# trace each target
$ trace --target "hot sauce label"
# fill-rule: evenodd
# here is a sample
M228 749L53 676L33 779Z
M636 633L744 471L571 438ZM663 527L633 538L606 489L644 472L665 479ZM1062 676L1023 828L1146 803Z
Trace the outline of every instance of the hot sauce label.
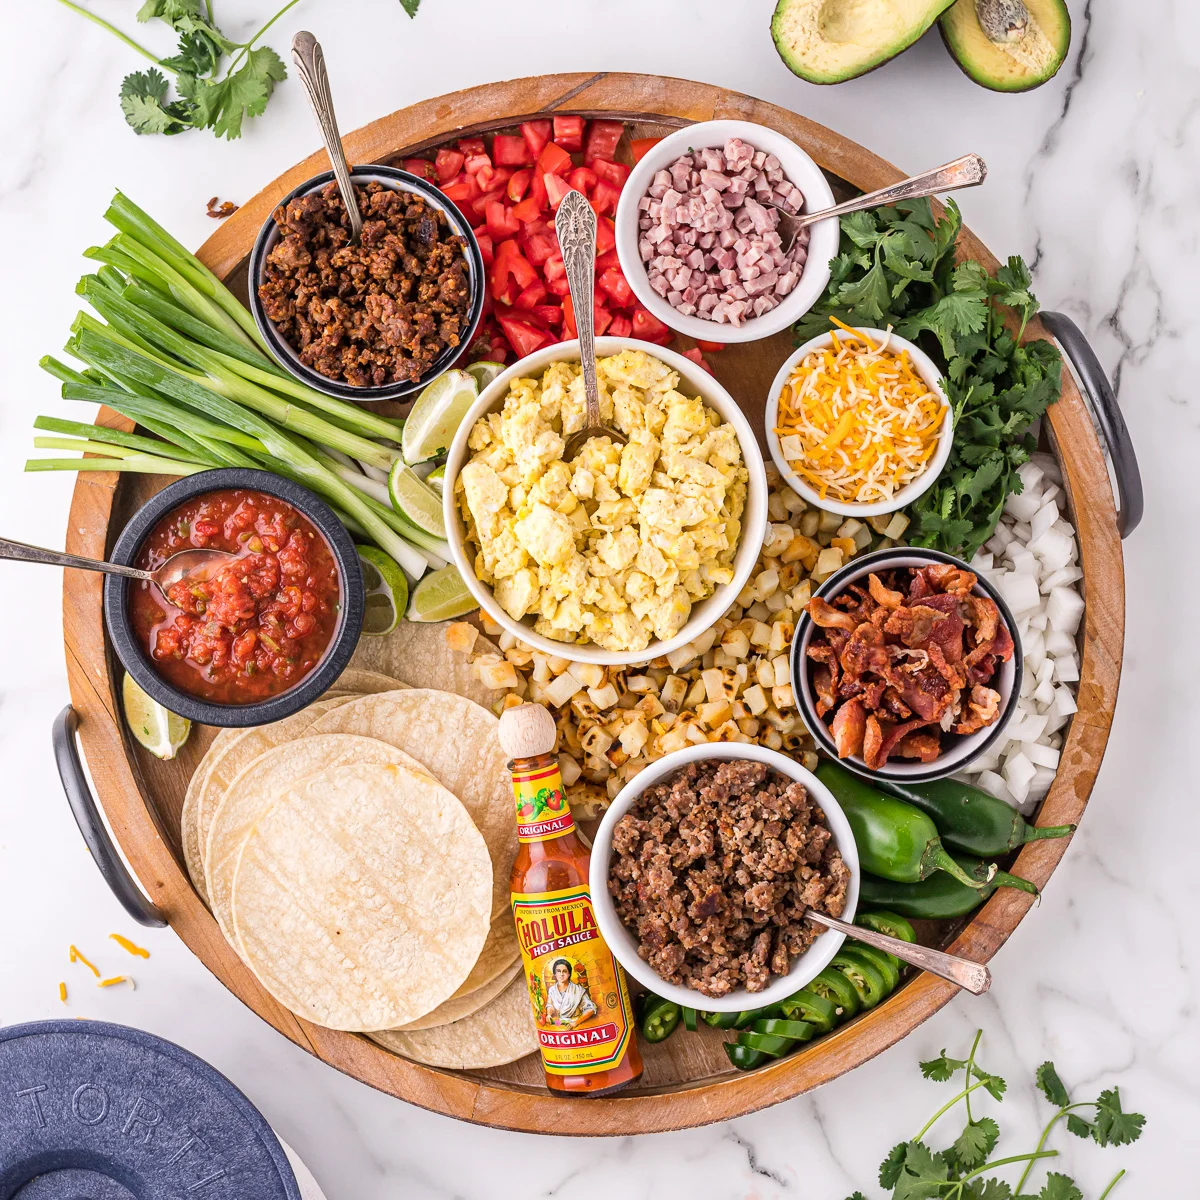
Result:
M516 806L517 835L520 842L540 841L559 836L574 829L574 822L564 791L559 767L553 763L548 766L526 771L514 770L512 774Z
M545 1071L555 1075L576 1075L612 1070L626 1053L631 1035L632 1009L623 973L599 933L587 884L568 889L535 895L512 893L512 908Z

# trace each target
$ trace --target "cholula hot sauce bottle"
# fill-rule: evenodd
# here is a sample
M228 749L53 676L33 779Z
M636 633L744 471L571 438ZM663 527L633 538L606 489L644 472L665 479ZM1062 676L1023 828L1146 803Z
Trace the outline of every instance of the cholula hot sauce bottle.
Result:
M503 711L498 734L513 778L519 847L511 878L512 908L548 1088L559 1093L593 1096L609 1093L637 1079L644 1070L635 1035L633 1012L624 973L598 932L588 881L589 853L578 835L566 798L554 748L556 731L552 716L542 705L524 704Z

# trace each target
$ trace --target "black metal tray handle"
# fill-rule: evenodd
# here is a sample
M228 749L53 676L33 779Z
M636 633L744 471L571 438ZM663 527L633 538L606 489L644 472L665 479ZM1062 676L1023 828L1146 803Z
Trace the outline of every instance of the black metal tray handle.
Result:
M88 784L78 752L75 735L79 719L72 706L67 705L54 721L52 735L55 760L66 797L84 840L102 876L119 902L131 918L143 926L161 928L167 924L161 912L145 895L125 866L101 818Z
M1118 528L1122 538L1127 537L1142 520L1144 505L1142 478L1130 435L1109 380L1087 338L1071 318L1060 312L1044 311L1039 314L1043 324L1057 341L1073 367L1104 440L1113 466L1119 499Z

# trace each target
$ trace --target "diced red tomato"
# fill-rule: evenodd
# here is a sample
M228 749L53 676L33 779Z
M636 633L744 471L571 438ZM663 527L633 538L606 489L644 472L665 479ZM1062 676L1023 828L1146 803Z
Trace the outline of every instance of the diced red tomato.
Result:
M581 152L583 148L584 120L580 115L566 115L553 117L553 141L564 150L573 153Z
M543 266L553 255L559 255L559 247L556 235L552 229L546 228L524 234L522 239L526 256L535 266Z
M478 197L479 193L478 185L473 178L464 174L457 177L452 181L442 185L442 192L459 207L463 207L469 204L472 199Z
M615 214L620 195L620 189L601 177L596 183L591 198L591 204L598 217Z
M572 300L569 294L564 297L562 302L564 329L564 335L568 340L578 338L578 333Z
M598 286L612 301L617 308L626 308L634 303L634 294L629 284L618 267L609 269L598 277Z
M597 180L596 173L587 167L577 167L573 168L567 177L568 182L572 188L581 192L586 196L591 196L592 189L596 186Z
M566 270L562 253L557 251L544 263L543 272L547 282L565 278Z
M544 282L540 279L536 279L523 290L514 302L513 307L522 309L531 310L542 304L546 299L548 292Z
M649 138L634 139L631 143L631 148L633 159L635 163L639 162L662 138L649 137Z
M411 158L403 160L403 169L423 179L435 182L437 178L433 163L426 159L420 158Z
M533 162L534 156L526 139L520 136L497 134L493 140L492 154L496 165L515 166L526 166Z
M535 202L540 213L549 209L549 201L543 172L535 167L530 186L529 198Z
M495 168L489 163L479 168L473 175L483 192L488 192L497 184L495 179L496 173Z
M620 268L619 259L616 251L613 249L597 256L596 261L595 270L597 277L607 270L614 268Z
M563 322L563 310L560 304L546 304L537 306L532 310L534 316L538 321L552 329L558 328Z
M557 175L548 173L543 176L551 209L556 210L565 196L572 190L568 182Z
M512 216L512 209L499 201L492 201L487 204L486 211L487 228L493 239L498 242L516 235L520 230L520 222Z
M615 314L608 331L611 336L629 338L632 334L632 322L630 318L620 314Z
M476 237L485 267L491 267L494 261L494 243L492 237L487 232L481 233L476 230Z
M482 137L465 137L459 139L457 145L457 149L464 153L464 155L485 154L485 145Z
M698 340L697 345L699 349L707 353L718 352L725 349L725 343Z
M639 306L634 309L632 321L633 336L640 339L658 343L669 341L672 336L671 329L645 309Z
M584 154L585 163L589 163L596 158L614 159L617 146L624 132L624 122L611 120L593 120L590 125L585 143Z
M547 331L539 328L528 317L512 315L511 311L498 312L496 319L508 340L519 357L524 357L554 340Z
M522 254L515 240L509 239L497 244L491 275L491 292L494 299L502 303L511 304L518 294L538 279L537 271Z
M540 173L562 175L572 167L570 155L560 147L552 143L548 143L538 155L536 165Z
M483 167L492 168L492 162L489 156L485 153L480 152L476 154L469 154L465 157L464 166L464 170L471 175L477 174Z
M552 279L547 278L546 285L548 289L552 294L564 299L569 297L569 284L565 274L560 277Z
M595 334L598 336L604 334L611 325L613 317L606 307L602 305L596 305L594 311L594 318Z
M598 177L614 185L619 193L630 174L630 168L624 164L615 162L604 158L595 158L588 164Z
M457 150L443 148L438 150L435 162L435 169L439 182L444 184L450 182L462 169L466 157Z
M606 217L599 217L597 221L597 235L596 250L598 255L602 255L615 248L615 227L613 221Z
M683 351L683 355L696 363L704 370L712 374L711 368L704 358L701 350L698 346Z
M503 202L504 192L503 188L497 188L488 192L484 192L469 202L470 209L476 217L482 220L486 220L487 206L493 202Z
M529 187L533 172L530 168L515 171L509 179L507 191L508 197L514 204L522 200Z
M552 133L552 124L550 119L534 120L520 124L520 131L529 148L532 157L536 158L551 139Z
M542 208L534 197L529 196L519 202L513 209L514 216L523 223L532 223L539 219L542 214Z

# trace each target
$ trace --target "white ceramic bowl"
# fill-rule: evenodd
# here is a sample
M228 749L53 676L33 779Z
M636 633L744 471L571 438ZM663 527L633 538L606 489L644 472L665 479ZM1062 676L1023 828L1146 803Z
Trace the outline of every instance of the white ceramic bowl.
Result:
M796 366L810 353L830 345L834 335L832 331L814 338L802 345L784 362L772 383L765 410L764 423L770 454L784 481L809 503L821 509L842 515L862 518L894 512L910 504L933 485L948 459L953 439L953 412L941 384L941 372L933 361L917 346L894 333L890 334L889 348L907 351L917 373L943 406L943 419L937 448L923 473L893 495L890 500L867 503L845 502L821 496L790 467L782 451L777 433L779 402L783 389ZM882 343L888 331L862 327L859 331L877 343ZM841 341L849 336L835 330Z
M944 778L965 767L995 743L1014 712L1020 692L1023 669L1023 653L1015 619L1003 596L984 576L972 571L979 578L974 593L994 600L1015 644L1012 658L1002 664L992 685L1001 696L998 720L969 735L943 735L941 755L931 763L895 758L873 771L859 755L841 759L826 720L818 716L807 651L818 628L807 613L800 615L790 653L790 668L796 702L804 722L821 749L842 766L866 778L887 778L913 784ZM971 572L968 563L936 550L892 546L855 559L826 580L814 594L830 603L853 583L862 583L870 573L894 568L926 566L934 562L952 564Z
M833 795L813 774L782 753L747 743L702 744L669 753L642 770L620 791L605 814L595 836L589 864L590 887L597 920L603 938L624 969L650 991L681 1005L711 1012L737 1012L774 1005L807 985L832 959L844 942L844 934L829 930L820 933L807 951L792 961L790 972L757 993L741 988L721 998L710 998L693 989L667 983L638 955L637 940L617 916L607 886L615 825L644 791L692 761L747 759L763 762L782 775L802 783L825 814L839 852L851 873L842 920L852 923L859 895L860 871L857 851L850 825Z
M454 562L475 599L492 619L526 644L547 654L600 665L624 665L646 662L686 644L713 625L731 606L751 575L759 554L766 531L768 490L763 459L752 430L742 410L726 390L711 374L684 356L649 343L618 337L597 337L597 356L607 357L628 349L640 350L662 361L679 374L683 391L699 397L735 429L749 478L740 538L733 564L734 578L704 600L694 603L688 621L672 639L652 642L645 650L618 652L605 649L593 643L575 644L549 639L534 632L532 616L517 622L499 606L489 585L478 580L473 570L474 551L467 546L465 528L455 494L456 479L469 454L467 443L471 428L485 414L502 406L513 378L539 377L553 361L579 361L579 342L575 340L553 344L521 359L491 382L468 412L455 434L446 462L443 495L444 519Z
M834 196L820 168L808 154L784 135L760 125L736 120L716 120L690 125L668 136L651 149L634 168L621 193L615 221L616 247L622 271L641 304L668 326L695 339L721 343L741 343L755 341L782 331L806 313L822 295L830 278L829 262L838 252L841 228L836 218L821 221L811 226L808 256L798 284L776 308L737 327L680 313L650 287L647 272L638 252L638 202L647 193L654 175L694 148L723 147L730 138L736 138L778 157L787 179L803 191L807 213L834 206Z

